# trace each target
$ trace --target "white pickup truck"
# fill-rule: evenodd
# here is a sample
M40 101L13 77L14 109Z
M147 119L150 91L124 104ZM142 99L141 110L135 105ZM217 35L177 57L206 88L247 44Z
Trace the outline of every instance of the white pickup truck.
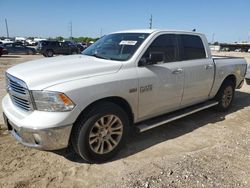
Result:
M5 122L9 130L18 141L27 146L47 150L55 150L71 146L84 159L90 162L102 162L114 156L123 145L125 140L129 138L129 127L140 132L159 126L204 109L215 106L218 110L227 110L230 106L234 97L234 91L243 85L247 65L244 58L212 57L206 38L203 33L163 30L133 30L112 33L103 37L84 51L81 55L61 56L48 59L43 59L32 61L12 67L6 71L7 93L2 102Z

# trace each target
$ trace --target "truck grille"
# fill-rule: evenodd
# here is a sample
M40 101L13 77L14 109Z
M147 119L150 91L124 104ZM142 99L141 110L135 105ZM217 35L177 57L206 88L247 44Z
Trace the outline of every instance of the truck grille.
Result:
M26 111L30 111L33 110L33 107L29 91L25 83L21 80L10 75L11 74L6 74L6 78L7 92L8 92L13 103L18 107Z

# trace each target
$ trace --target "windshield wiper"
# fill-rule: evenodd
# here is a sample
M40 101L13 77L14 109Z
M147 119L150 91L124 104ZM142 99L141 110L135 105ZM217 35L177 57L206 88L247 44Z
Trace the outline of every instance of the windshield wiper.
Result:
M93 56L97 58L105 59L109 60L111 59L103 56L101 56L97 54L93 54L89 56Z

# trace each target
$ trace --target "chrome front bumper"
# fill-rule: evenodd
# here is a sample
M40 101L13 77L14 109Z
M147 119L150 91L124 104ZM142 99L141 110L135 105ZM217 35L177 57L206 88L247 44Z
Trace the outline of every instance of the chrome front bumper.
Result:
M10 132L15 138L17 141L26 146L29 147L45 150L56 150L60 149L65 148L68 146L69 139L72 127L72 125L68 125L60 127L44 129L34 129L19 127L17 126L7 118L5 114L3 114L5 122L5 124Z

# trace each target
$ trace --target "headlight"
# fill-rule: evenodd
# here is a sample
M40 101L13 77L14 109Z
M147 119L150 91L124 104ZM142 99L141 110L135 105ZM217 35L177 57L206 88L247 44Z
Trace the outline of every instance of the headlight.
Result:
M68 98L65 94L59 92L41 91L32 91L32 93L36 107L36 109L40 111L57 112L71 111L75 106L75 104L70 100L72 99Z

